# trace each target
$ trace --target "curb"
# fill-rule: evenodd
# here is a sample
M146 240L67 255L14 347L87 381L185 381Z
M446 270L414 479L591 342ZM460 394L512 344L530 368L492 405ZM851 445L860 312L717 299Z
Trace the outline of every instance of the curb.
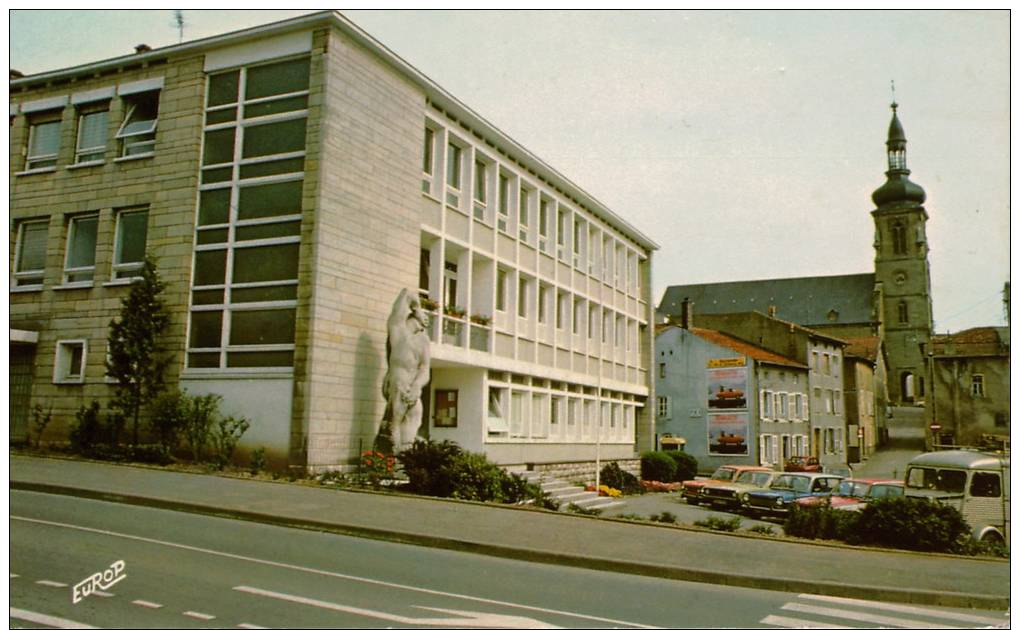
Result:
M274 515L135 495L75 488L43 483L10 480L9 489L67 496L235 519L265 524L332 533L384 541L453 550L518 560L684 581L767 590L826 595L921 605L998 610L1010 609L1010 597L985 594L867 586L825 581L812 581L713 571L694 568L672 567L600 557L570 555L532 549L520 549L489 543L470 542L457 539Z

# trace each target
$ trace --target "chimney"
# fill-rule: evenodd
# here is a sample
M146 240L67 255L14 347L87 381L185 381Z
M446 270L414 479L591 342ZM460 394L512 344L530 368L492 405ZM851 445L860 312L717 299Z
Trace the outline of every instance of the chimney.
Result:
M768 307L768 316L771 318L775 318L777 313L777 309L776 305L772 304L771 303Z
M152 50L149 45L143 43L135 46L135 53L138 54L148 52Z
M681 303L681 327L684 329L689 329L693 323L693 317L692 304L686 296Z

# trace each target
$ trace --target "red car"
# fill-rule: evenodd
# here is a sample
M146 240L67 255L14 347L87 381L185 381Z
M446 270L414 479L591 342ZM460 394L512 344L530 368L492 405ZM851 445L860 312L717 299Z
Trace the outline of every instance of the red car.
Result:
M810 506L817 505L828 499L831 507L835 509L855 511L861 510L869 501L884 497L904 495L904 482L899 480L879 479L845 479L840 484L837 490L827 497L815 496L798 499L796 503L803 506Z
M787 459L784 468L784 472L822 472L822 467L817 458L813 457L798 456L794 456Z

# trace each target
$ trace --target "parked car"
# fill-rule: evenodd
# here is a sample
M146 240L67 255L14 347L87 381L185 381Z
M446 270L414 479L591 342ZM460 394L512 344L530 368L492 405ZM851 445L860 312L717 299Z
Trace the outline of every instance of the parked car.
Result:
M749 469L739 473L731 483L724 483L708 485L701 488L700 492L701 502L710 504L714 507L718 507L728 510L738 510L741 505L742 497L749 492L767 487L780 473L770 470Z
M820 473L782 473L773 480L768 489L747 492L742 499L742 508L746 513L761 516L785 516L789 511L789 506L799 498L811 496L826 496L837 490L844 477Z
M821 465L816 457L794 456L787 459L784 466L784 472L823 472Z
M683 482L682 495L690 505L697 505L700 501L700 490L707 485L730 482L740 473L746 470L770 471L771 469L759 466L737 465L725 464L716 469L710 478L689 480Z
M894 496L904 496L904 482L898 480L876 479L845 479L839 483L839 488L828 497L831 508L852 511L860 511L869 501L879 498ZM821 504L826 500L826 496L811 496L797 499L795 503L805 506L812 506Z
M955 450L926 453L913 458L906 467L905 496L937 501L952 506L960 511L972 528L972 534L975 540L1010 545L1009 511L1010 507L1010 465L1008 456L978 451Z

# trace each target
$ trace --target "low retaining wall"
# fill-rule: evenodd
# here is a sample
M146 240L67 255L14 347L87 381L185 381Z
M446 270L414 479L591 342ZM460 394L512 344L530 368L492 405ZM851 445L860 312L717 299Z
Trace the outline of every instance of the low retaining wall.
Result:
M508 472L517 473L528 471L533 471L545 474L572 483L590 483L594 481L596 466L595 461L588 460L582 461L553 462L508 466L504 467ZM616 462L622 470L640 477L640 459L629 458L625 459L611 459L601 460L600 466L603 467L612 462Z

